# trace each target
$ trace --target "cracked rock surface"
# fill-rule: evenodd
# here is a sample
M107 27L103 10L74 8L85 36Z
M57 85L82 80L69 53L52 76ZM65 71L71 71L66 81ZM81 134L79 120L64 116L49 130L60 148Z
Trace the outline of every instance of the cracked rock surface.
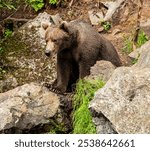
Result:
M97 91L93 99L90 104L90 109L95 112L99 115L101 114L105 116L107 120L111 122L112 126L112 130L113 128L118 133L138 134L143 133L150 133L150 48L150 41L140 48L144 50L139 51L142 52L137 63L131 67L121 67L116 69L111 77L103 88ZM97 127L97 132L100 133L98 130L98 124ZM98 123L98 119L96 119L96 123ZM93 116L94 120L97 117ZM101 120L99 117L99 121Z

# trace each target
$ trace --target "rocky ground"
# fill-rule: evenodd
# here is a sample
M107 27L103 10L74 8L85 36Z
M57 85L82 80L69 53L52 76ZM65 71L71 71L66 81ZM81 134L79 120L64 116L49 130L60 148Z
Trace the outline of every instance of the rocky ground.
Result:
M56 58L47 59L43 52L45 47L44 32L41 28L41 22L53 22L57 24L62 20L66 20L68 21L81 18L92 24L101 34L112 42L117 49L123 63L123 66L129 66L115 69L115 67L109 62L101 61L91 68L91 77L101 77L104 81L108 81L104 87L98 91L90 104L90 109L97 129L97 133L150 133L150 116L149 112L150 106L150 83L149 79L150 75L149 71L150 65L150 53L149 46L150 42L148 42L140 48L136 50L129 55L123 52L126 39L129 39L133 37L137 25L138 11L138 1L134 0L116 0L112 1L106 0L102 3L96 0L83 0L79 1L75 1L71 6L67 3L56 8L48 6L41 12L35 13L31 8L27 7L20 8L13 14L12 18L18 18L22 19L18 29L18 24L20 20L13 20L15 27L15 31L11 37L0 43L0 46L6 50L0 56L0 85L0 107L1 118L0 133L42 133L49 132L54 133L50 130L53 130L58 133L70 133L72 129L71 120L70 118L72 107L70 100L67 96L58 96L55 94L42 87L43 82L52 82L56 76L56 70L55 68ZM150 38L150 13L150 3L148 0L144 0L140 21L140 27ZM100 24L100 20L111 22L111 29L107 31ZM2 19L11 14L12 12L9 13L3 13ZM135 65L132 64L132 60L138 59ZM52 98L48 102L47 98Z

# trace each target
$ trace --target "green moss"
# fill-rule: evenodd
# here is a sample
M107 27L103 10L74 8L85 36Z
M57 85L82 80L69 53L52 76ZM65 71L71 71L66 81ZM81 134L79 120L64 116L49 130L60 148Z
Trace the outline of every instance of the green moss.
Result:
M22 40L22 34L20 33L16 33L11 36L12 37L2 39L0 42L0 64L2 69L6 71L5 73L0 72L0 77L5 79L5 75L8 73L9 73L15 77L16 77L19 84L25 84L21 82L27 79L24 77L27 77L28 72L27 70L29 69L21 68L19 67L17 63L19 60L20 62L22 57L27 58L29 58L33 53L28 47L29 45Z
M26 50L25 52L27 46L26 45L22 40L21 35L22 37L22 35L18 33L8 38L3 39L0 44L0 48L3 50L3 54L8 56L8 52L9 53L13 54L13 56L16 56L16 54L21 54L19 53L24 54L25 54Z
M96 133L96 129L94 123L92 121L92 117L90 112L88 108L89 103L92 99L94 96L94 94L96 91L104 86L104 82L100 80L94 80L90 81L86 80L79 80L76 87L76 92L73 99L73 133L76 134L92 134Z

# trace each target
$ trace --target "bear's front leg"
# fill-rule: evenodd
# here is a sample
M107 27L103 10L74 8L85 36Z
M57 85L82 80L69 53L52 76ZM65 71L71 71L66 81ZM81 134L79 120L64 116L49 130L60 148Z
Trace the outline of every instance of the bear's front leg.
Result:
M59 58L58 57L57 64L57 82L55 86L54 87L54 88L62 93L66 92L70 77L71 71L71 63L67 60Z
M90 74L90 70L91 66L95 65L94 64L94 62L88 61L86 61L82 60L79 64L79 78L82 79L88 75Z

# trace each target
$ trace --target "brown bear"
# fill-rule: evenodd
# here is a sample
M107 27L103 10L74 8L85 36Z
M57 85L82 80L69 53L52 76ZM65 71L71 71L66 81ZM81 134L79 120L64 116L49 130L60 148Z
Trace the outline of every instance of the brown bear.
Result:
M90 74L90 67L94 65L95 64L97 60L106 60L111 62L115 65L118 66L122 65L118 54L116 50L110 41L109 41L103 37L89 24L83 21L79 20L75 20L68 23L66 22L62 22L62 24L58 26L50 26L47 24L42 24L42 27L46 30L45 33L45 39L47 44L46 46L45 55L50 56L54 53L58 54L57 55L57 78L53 84L53 88L59 92L64 93L68 88L70 86L74 83L75 83L77 79L81 79Z

